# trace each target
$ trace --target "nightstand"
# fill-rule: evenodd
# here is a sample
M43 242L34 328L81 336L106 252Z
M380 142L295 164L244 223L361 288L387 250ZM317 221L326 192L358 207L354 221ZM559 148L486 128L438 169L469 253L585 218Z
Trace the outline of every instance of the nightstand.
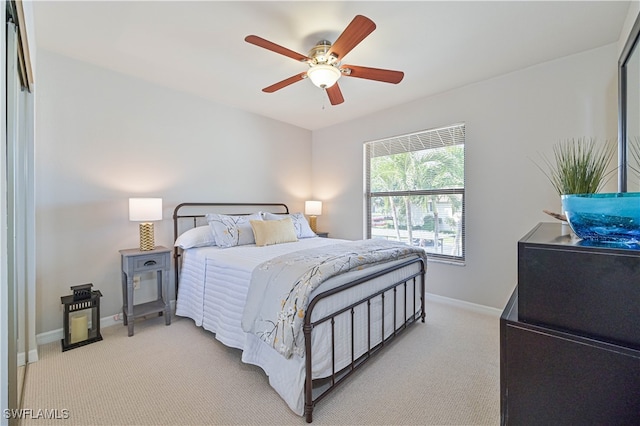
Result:
M317 237L328 238L328 232L316 232Z
M128 336L132 336L134 332L134 319L157 313L165 316L166 326L171 324L171 315L168 295L169 293L170 249L162 246L158 246L152 250L142 251L138 249L130 249L120 250L122 264L123 323L128 326ZM157 300L135 305L134 300L134 276L149 272L157 272Z

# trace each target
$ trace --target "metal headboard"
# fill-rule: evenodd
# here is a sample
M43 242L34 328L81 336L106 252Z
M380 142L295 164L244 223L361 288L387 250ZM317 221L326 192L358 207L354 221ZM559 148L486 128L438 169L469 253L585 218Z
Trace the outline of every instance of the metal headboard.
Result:
M179 223L189 222L191 228L198 226L198 220L202 221L207 213L220 213L232 215L248 215L264 209L277 214L289 214L289 209L287 205L283 203L216 203L195 202L191 203L182 203L176 206L173 213L173 241L175 242L180 233ZM174 247L175 291L176 301L178 289L181 249L178 247ZM231 209L236 209L240 212L235 212Z

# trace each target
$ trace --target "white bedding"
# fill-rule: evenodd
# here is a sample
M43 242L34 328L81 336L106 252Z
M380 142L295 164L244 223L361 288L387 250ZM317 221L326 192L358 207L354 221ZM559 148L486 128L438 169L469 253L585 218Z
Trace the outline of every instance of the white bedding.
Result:
M183 255L176 311L177 315L192 318L198 326L214 333L216 338L227 346L242 349L242 362L260 366L269 377L270 384L281 396L293 411L303 416L304 405L305 359L297 356L287 359L255 336L244 332L240 326L253 268L274 257L294 251L333 244L343 240L319 238L302 238L296 242L260 247L253 245L236 246L228 248L206 247L184 250ZM326 377L332 373L332 357L329 346L324 344L330 332L328 324L313 329L313 378ZM314 313L314 319L324 312L331 312L340 307L347 306L350 300L371 292L371 287L382 288L391 281L388 277L375 279L366 289L361 286L327 299L318 305ZM351 340L343 337L350 333L350 316L336 322L336 370L343 368L351 361ZM325 283L320 291L326 290L378 269L390 266L386 264L372 267L338 276ZM371 346L377 344L382 339L381 308L381 298L373 301L371 306L373 330L381 330L371 336ZM394 323L391 308L393 296L389 295L385 304L384 333L385 337L393 332ZM363 333L356 336L356 357L365 352L370 338ZM394 282L407 275L407 269L416 272L420 269L415 264L392 273ZM366 321L366 308L356 311L356 323ZM395 320L399 323L404 321L404 312L400 309ZM405 298L401 289L396 295L398 305ZM413 305L413 296L410 292L409 310ZM416 310L420 302L418 296Z

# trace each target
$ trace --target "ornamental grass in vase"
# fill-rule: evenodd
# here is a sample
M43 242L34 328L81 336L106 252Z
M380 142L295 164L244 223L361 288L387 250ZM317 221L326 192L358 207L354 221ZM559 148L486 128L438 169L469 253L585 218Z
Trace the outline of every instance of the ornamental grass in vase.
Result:
M598 193L615 169L608 169L615 152L614 145L607 143L599 144L593 139L580 138L561 141L554 146L554 161L544 158L547 170L540 167L561 197L562 203L562 214L544 211L554 217L568 222L575 234L581 239L605 242L621 242L628 246L637 244L640 239L640 193Z
M550 181L560 196L567 194L591 194L599 192L613 170L607 170L614 155L614 147L609 143L598 144L595 139L580 138L559 141L553 148L555 162L543 157L547 170L541 169Z

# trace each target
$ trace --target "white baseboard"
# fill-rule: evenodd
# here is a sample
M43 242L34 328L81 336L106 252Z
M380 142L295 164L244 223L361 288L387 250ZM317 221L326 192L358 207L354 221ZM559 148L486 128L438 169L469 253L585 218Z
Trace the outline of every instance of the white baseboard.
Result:
M38 353L37 349L33 349L28 352L28 357L27 357L25 352L19 352L17 355L17 364L18 366L22 366L26 364L27 362L30 363L35 362L39 360Z
M499 318L503 311L496 308L442 296L430 293L426 293L427 300L430 300L449 305L468 310L493 316ZM39 334L35 337L38 345L50 343L54 341L59 341L64 337L62 328ZM121 312L115 315L101 318L101 327L106 327L122 323ZM29 354L29 362L38 361L37 350L32 350ZM175 302L173 300L171 303L173 311ZM22 361L24 364L24 353L22 353ZM19 365L22 365L19 361Z
M37 345L40 345L62 340L64 333L62 328L38 334L36 338ZM114 315L106 317L102 317L100 320L100 324L101 328L107 327L118 324L122 324L122 314L120 312ZM170 305L172 312L175 312L175 301L171 301ZM29 362L31 362L31 355L29 358ZM37 360L37 356L36 354L35 360Z
M63 339L64 332L62 328L51 331L42 333L41 333L36 336L36 341L38 345L42 345L56 341L59 341ZM111 326L122 322L121 315L120 313L115 315L107 317L100 318L100 328Z
M502 312L500 309L456 299L446 297L430 293L426 293L426 299L449 305L475 312L489 315L494 316L497 318L501 317Z
M487 315L493 316L497 318L501 317L502 311L496 308L491 307L429 293L426 293L426 299L432 301ZM60 341L63 337L63 331L61 327L60 329L38 334L36 338L37 345L42 345L56 341ZM122 314L119 313L111 316L101 318L100 322L101 328L118 324L122 324ZM28 359L29 363L38 361L38 354L37 349L29 350ZM18 366L25 365L26 360L24 351L18 354ZM175 312L175 301L171 301L172 312Z
M52 342L61 340L63 336L63 329L58 329L36 335L36 339L37 345L47 344Z

